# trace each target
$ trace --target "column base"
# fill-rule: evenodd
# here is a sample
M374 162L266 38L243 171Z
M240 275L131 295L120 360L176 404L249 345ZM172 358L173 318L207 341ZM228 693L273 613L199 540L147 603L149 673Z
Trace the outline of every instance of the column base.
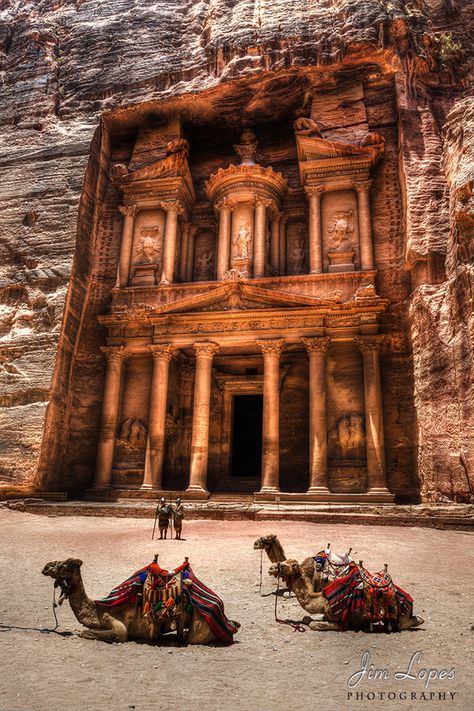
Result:
M324 486L310 486L306 493L310 495L328 495L331 493L328 487Z
M264 486L257 492L254 492L254 496L255 500L274 501L276 497L280 495L280 490L278 487Z
M163 487L159 486L155 486L151 484L142 484L140 487L140 491L152 491L161 492Z
M372 487L367 489L366 496L377 497L377 501L382 501L393 502L395 499L395 495L390 492L388 488L384 487Z
M184 492L187 498L193 500L206 500L210 497L210 492L200 485L190 485Z

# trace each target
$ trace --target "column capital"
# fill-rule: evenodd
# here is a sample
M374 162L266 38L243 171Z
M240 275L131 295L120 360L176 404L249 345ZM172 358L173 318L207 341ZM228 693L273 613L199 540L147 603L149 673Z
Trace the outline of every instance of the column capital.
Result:
M108 363L121 363L129 354L124 346L101 346L100 349L106 356Z
M197 358L211 358L219 351L220 347L217 343L211 342L199 342L194 344L194 348Z
M122 205L118 207L119 211L124 217L128 216L134 218L135 218L137 213L139 209L137 205Z
M260 347L264 356L272 354L276 355L280 355L286 345L284 339L270 339L268 340L256 340L257 345Z
M312 197L319 197L323 194L325 190L325 186L322 184L318 184L316 185L306 186L304 189L306 194L309 200Z
M353 187L358 193L363 192L368 192L371 186L372 182L373 181L369 179L367 180L353 181Z
M254 203L255 207L260 206L264 206L262 207L268 208L275 204L274 201L268 198L265 198L257 195L254 200Z
M173 344L167 343L165 344L154 344L149 346L149 349L152 355L154 360L162 359L170 362L174 354L174 348Z
M223 209L228 209L231 211L235 210L236 206L236 202L227 196L226 196L214 203L214 209L219 212Z
M353 338L354 342L362 353L362 354L374 351L380 352L385 340L385 335L381 334L376 335L372 335L356 336Z
M176 212L179 216L185 213L185 209L181 202L177 200L173 201L171 200L169 201L161 201L157 203L157 207L161 208L166 212Z
M308 353L321 353L325 355L330 345L331 339L328 335L324 337L318 337L302 338L302 341Z

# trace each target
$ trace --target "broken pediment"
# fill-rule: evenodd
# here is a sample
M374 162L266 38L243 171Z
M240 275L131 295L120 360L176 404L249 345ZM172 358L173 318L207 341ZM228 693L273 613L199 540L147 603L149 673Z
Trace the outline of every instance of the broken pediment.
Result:
M197 313L221 311L235 311L310 307L330 305L340 302L340 295L333 296L329 295L321 298L310 296L297 295L260 287L256 287L241 283L232 283L219 286L205 293L181 299L171 304L164 305L156 309L155 313Z

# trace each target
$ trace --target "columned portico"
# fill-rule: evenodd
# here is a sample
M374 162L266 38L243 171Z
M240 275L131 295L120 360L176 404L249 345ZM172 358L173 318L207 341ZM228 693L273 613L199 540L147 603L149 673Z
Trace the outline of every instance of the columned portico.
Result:
M190 475L187 492L207 493L207 472L209 449L209 426L212 365L213 356L219 351L219 346L212 342L203 342L194 344L196 358L196 364L192 429Z
M367 458L368 494L379 495L391 495L387 487L386 476L384 431L383 420L382 395L380 372L379 355L384 339L384 335L357 336L353 339L362 353L363 361L365 412Z
M150 408L147 443L145 461L145 469L142 489L162 489L163 468L166 440L166 410L168 390L169 368L173 353L173 348L171 344L151 345L150 350L154 359L150 400Z
M303 338L303 342L308 353L309 359L309 451L310 457L308 494L329 494L327 462L327 429L326 406L326 354L330 344L330 337L316 337L312 338Z
M111 346L101 348L107 359L107 363L102 408L95 474L94 488L100 489L109 487L112 482L112 473L115 444L119 412L123 365L126 354L124 346L115 347Z
M280 355L284 347L284 339L256 341L262 351L264 360L263 391L263 432L261 493L278 493L280 489L279 480L279 449L280 445L279 428L279 401L280 379L279 375Z

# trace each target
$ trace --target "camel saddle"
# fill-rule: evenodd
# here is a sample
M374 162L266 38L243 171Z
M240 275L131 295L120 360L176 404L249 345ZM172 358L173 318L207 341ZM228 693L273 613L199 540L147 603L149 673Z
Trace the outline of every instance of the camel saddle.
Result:
M181 570L177 569L171 573L163 569L155 562L149 566L148 573L143 585L141 605L142 609L142 613L144 617L154 617L159 619L175 617L180 611L180 606L183 596Z
M326 549L313 556L316 565L316 569L322 573L322 581L324 585L328 584L349 574L350 570L350 565L353 561L352 557L348 554L337 554L329 549Z
M390 574L385 570L371 575L363 566L359 566L363 588L363 598L362 619L369 622L372 628L373 623L383 623L389 625L391 621L396 621L398 617L398 608L397 591Z

